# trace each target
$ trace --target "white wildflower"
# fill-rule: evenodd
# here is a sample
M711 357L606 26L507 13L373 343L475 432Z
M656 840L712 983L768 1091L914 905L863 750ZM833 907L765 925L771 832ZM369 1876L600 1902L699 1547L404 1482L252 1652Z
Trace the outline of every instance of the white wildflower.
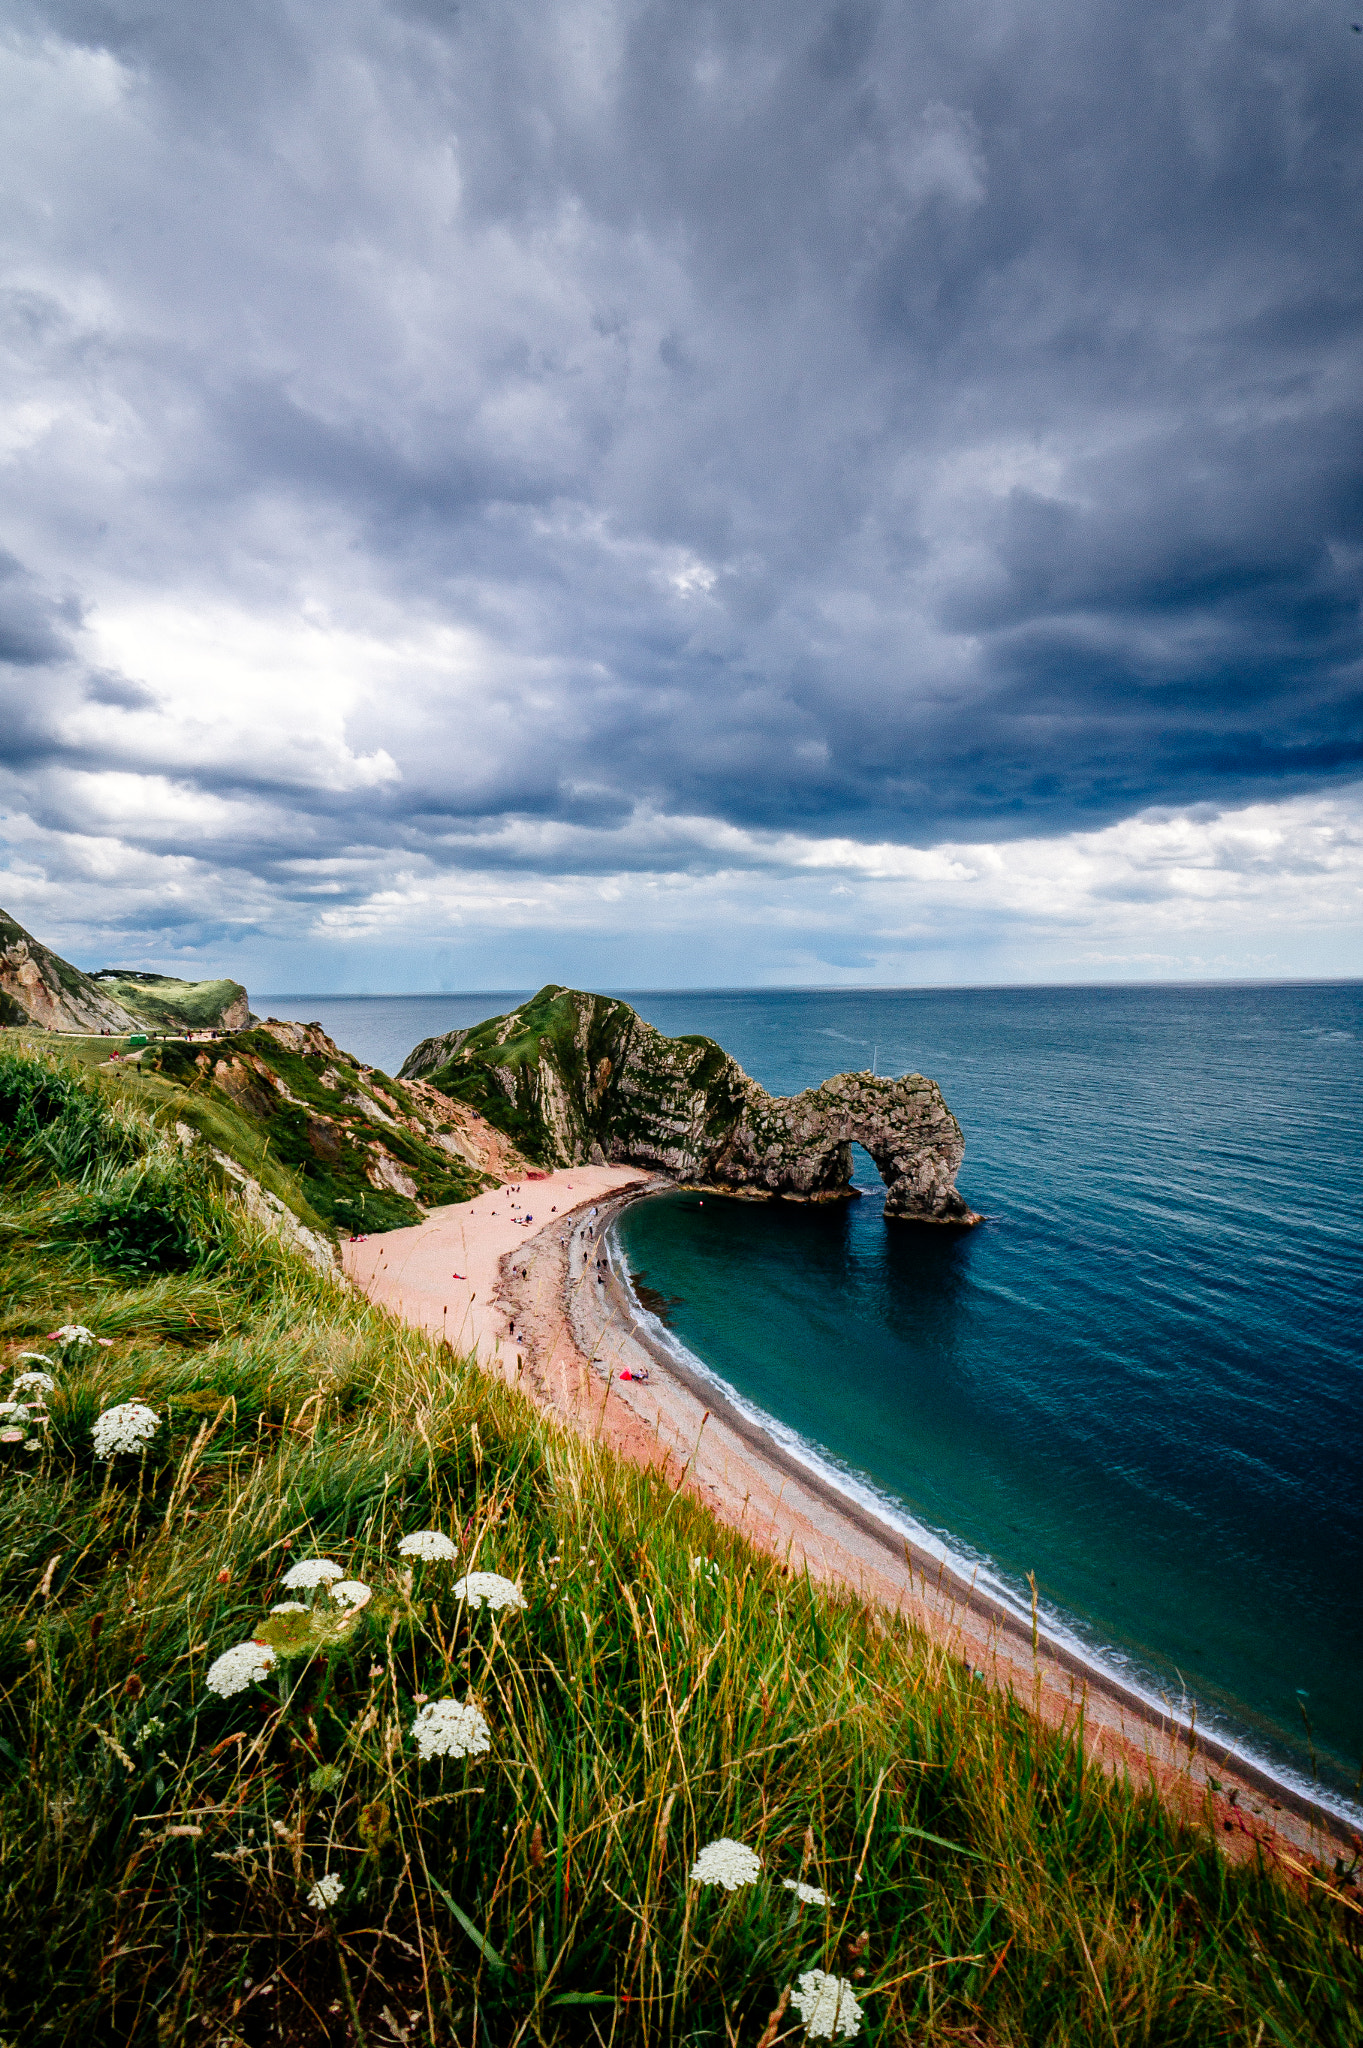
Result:
M84 1326L71 1324L62 1326L51 1333L51 1338L65 1345L75 1344L88 1345L95 1343L94 1333Z
M0 1401L0 1418L8 1422L26 1423L29 1419L29 1406L12 1400Z
M719 1884L730 1892L756 1882L761 1872L761 1863L755 1853L745 1845L731 1838L719 1838L702 1848L690 1874L692 1881L704 1884Z
M288 1614L293 1613L306 1614L309 1610L306 1603L290 1600L274 1604L269 1611L274 1614Z
M37 1438L33 1438L25 1441L23 1447L26 1452L33 1453L41 1451L43 1447L42 1440Z
M144 1451L159 1426L159 1416L149 1407L136 1400L116 1405L102 1412L93 1427L94 1452L97 1459L108 1459L120 1453L131 1454Z
M256 1642L246 1642L234 1646L221 1654L208 1669L205 1681L209 1689L225 1698L264 1680L275 1664L275 1653L269 1646Z
M422 1530L408 1535L401 1540L398 1547L400 1555L414 1557L428 1561L448 1561L458 1557L458 1546L444 1533L434 1530Z
M412 1734L422 1761L445 1756L470 1756L488 1751L491 1746L490 1730L484 1717L476 1706L442 1698L421 1708L412 1726Z
M863 2015L849 1980L817 1969L812 1969L799 1976L792 2000L809 2036L817 2039L852 2038L859 2031Z
M315 1882L308 1892L306 1902L316 1912L327 1911L335 1905L343 1893L344 1883L338 1874L328 1873Z
M52 1368L54 1362L45 1355L30 1351L22 1351L17 1354L17 1362L35 1364Z
M0 1428L0 1443L11 1444L24 1442L23 1429L13 1427Z
M495 1573L475 1572L457 1582L453 1590L455 1598L465 1600L470 1607L479 1608L485 1605L494 1610L506 1607L526 1608L527 1603L518 1584Z
M366 1604L372 1597L372 1589L367 1585L357 1580L344 1580L332 1584L329 1590L333 1600L344 1607L357 1610Z
M307 1558L295 1563L284 1576L281 1583L286 1590L305 1590L344 1579L345 1575L343 1567L326 1558Z
M11 1390L11 1396L35 1390L40 1394L45 1394L54 1390L56 1380L49 1374L42 1371L28 1371L17 1376Z
M821 1888L788 1878L782 1880L783 1888L795 1893L800 1903L814 1905L822 1907L828 1904L827 1895Z

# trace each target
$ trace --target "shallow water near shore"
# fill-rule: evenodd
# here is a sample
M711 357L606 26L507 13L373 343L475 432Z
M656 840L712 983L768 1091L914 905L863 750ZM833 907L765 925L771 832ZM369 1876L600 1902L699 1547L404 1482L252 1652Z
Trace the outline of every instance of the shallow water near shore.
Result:
M1198 1718L1341 1806L1354 1800L1363 1747L1363 1351L1358 1314L1363 1303L1363 984L1212 987L632 994L629 999L664 1032L707 1031L774 1093L791 1093L841 1069L920 1070L939 1081L967 1136L961 1191L989 1220L969 1233L887 1223L873 1162L857 1154L860 1201L813 1207L668 1195L635 1205L616 1228L631 1270L664 1300L672 1336L750 1405L797 1434L850 1489L867 1489L992 1576L1025 1608L1034 1571L1043 1604L1075 1638L1158 1697L1197 1703ZM418 1037L506 1009L513 997L313 998L307 1011L347 1046L392 1071Z

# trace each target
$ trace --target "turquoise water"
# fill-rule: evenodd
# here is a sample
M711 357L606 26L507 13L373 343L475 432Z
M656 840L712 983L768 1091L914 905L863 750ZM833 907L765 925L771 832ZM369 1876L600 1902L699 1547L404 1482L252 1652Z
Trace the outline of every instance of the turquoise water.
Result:
M773 1092L793 1092L843 1068L918 1069L938 1079L967 1136L961 1191L989 1220L969 1234L886 1223L873 1163L858 1156L862 1200L825 1209L667 1196L628 1211L619 1238L632 1270L669 1298L673 1337L746 1399L818 1449L849 1486L870 1489L1024 1600L1034 1570L1045 1606L1078 1638L1175 1703L1183 1699L1262 1758L1339 1795L1353 1793L1363 1755L1363 1360L1359 1316L1363 1295L1363 984L1311 986L634 994L630 998L661 1030L710 1032ZM510 998L333 999L310 1008L342 1042L391 1068L422 1033L495 1013Z

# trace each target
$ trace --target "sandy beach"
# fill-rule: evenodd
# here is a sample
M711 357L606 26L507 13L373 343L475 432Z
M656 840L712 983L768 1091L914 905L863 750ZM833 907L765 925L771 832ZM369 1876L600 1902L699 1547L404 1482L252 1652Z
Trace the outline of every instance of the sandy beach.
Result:
M1082 1711L1087 1749L1102 1765L1152 1779L1171 1802L1193 1813L1210 1798L1225 1848L1250 1853L1258 1842L1286 1858L1331 1853L1349 1838L1345 1824L1163 1712L1080 1658L1013 1613L806 1468L707 1381L691 1373L636 1319L631 1296L605 1254L605 1235L619 1207L671 1183L634 1168L583 1166L488 1191L468 1203L435 1210L420 1225L344 1245L345 1272L371 1297L513 1383L572 1428L593 1434L636 1463L657 1465L784 1565L910 1617L992 1684L1011 1687L1049 1722L1073 1724Z

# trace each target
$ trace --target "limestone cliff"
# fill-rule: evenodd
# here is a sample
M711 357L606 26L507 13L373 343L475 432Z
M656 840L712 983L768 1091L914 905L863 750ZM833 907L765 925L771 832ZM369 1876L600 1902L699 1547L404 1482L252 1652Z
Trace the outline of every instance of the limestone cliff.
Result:
M195 983L137 970L105 969L89 975L61 958L0 910L0 1025L33 1025L56 1031L129 1033L142 1029L179 1032L205 1028L240 1030L252 1022L246 988L238 982L222 979Z
M417 1222L426 1208L468 1199L483 1187L522 1174L527 1164L505 1135L468 1108L421 1082L398 1083L341 1050L317 1025L271 1019L254 1029L219 1038L209 1045L174 1039L153 1044L119 1062L123 1085L208 1142L220 1164L225 1153L310 1229L386 1230Z
M117 998L101 989L95 979L64 961L0 910L0 1025L35 1025L51 1030L98 1032L109 1030L121 1033L139 1029L139 1021Z
M470 1029L423 1041L403 1064L400 1079L421 1080L477 1110L545 1166L573 1165L591 1159L653 1166L686 1181L703 1181L731 1192L801 1199L831 1198L851 1184L851 1143L858 1142L873 1156L886 1184L887 1216L963 1225L977 1221L953 1185L964 1153L963 1133L934 1082L916 1074L893 1080L846 1073L791 1098L772 1098L713 1040L699 1036L665 1038L622 1001L550 985L518 1010Z

